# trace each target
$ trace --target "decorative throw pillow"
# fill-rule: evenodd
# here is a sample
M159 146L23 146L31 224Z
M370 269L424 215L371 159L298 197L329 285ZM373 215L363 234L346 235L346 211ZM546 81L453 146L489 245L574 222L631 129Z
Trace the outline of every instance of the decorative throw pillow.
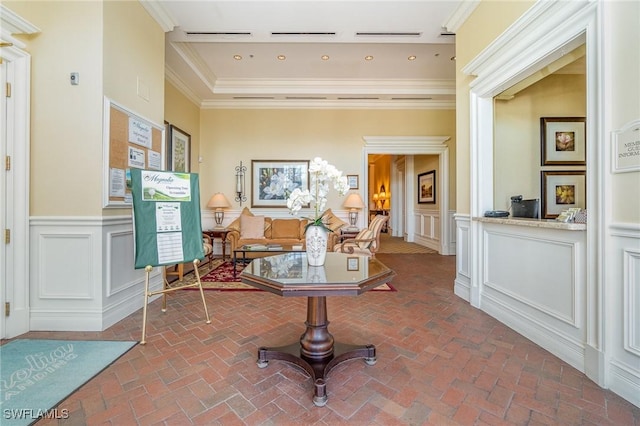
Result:
M355 238L357 240L365 240L373 238L373 232L368 229L364 229L359 232ZM373 241L363 241L361 242L357 242L358 247L363 250L368 249L372 242Z
M264 239L264 223L265 219L264 216L257 216L241 215L240 220L240 235L241 239Z
M227 227L227 229L240 232L241 228L241 220L242 216L254 216L252 212L246 207L242 210L240 216L230 223Z
M342 220L333 213L331 209L327 209L321 216L323 221L326 225L332 232L336 232L344 226L349 225Z
M273 219L272 224L272 239L300 239L300 219Z

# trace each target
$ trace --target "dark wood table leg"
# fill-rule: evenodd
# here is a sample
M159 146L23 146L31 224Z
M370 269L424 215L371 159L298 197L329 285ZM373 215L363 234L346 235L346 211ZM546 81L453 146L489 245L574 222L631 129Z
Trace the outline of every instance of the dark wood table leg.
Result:
M227 232L223 232L222 234L221 232L222 252L222 258L223 262L224 262L226 255L226 242Z
M306 330L302 335L299 342L285 346L271 348L263 347L259 348L257 364L261 368L265 368L270 360L279 360L291 363L300 367L307 372L314 382L314 394L313 401L316 406L323 406L327 403L326 384L327 376L334 367L345 361L357 358L363 358L368 365L376 364L376 350L374 345L353 345L335 342L328 330L328 324L326 304L326 297L308 297Z

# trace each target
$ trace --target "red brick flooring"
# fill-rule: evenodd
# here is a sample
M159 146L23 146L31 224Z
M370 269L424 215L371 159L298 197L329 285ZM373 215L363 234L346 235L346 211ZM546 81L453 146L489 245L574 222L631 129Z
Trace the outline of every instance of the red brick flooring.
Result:
M171 295L167 312L161 313L159 299L150 304L146 345L138 345L60 404L59 409L68 408L71 418L59 424L72 425L187 425L191 424L208 425L425 425L640 425L640 409L607 390L601 389L577 370L454 295L455 258L428 254L403 255L381 254L377 257L399 273L393 283L398 292L370 292L358 297L328 297L330 329L337 341L376 344L378 362L372 367L357 359L343 363L330 373L327 384L328 402L323 408L312 404L312 382L300 369L276 360L263 369L256 367L257 347L282 345L296 341L304 330L307 301L303 298L283 298L264 292L206 292L212 324L205 324L202 305L197 292L183 291ZM139 311L101 333L30 332L21 338L105 339L140 340L143 313ZM56 424L51 420L43 420L37 425Z

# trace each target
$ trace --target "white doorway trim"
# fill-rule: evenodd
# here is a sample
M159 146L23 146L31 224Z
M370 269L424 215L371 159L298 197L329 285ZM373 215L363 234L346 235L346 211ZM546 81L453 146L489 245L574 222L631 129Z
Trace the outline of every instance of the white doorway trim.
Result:
M449 207L449 149L446 143L451 136L363 136L364 143L361 170L363 175L364 189L364 194L368 194L369 173L368 160L369 154L386 154L411 156L416 155L438 155L441 178L436 183L438 193L442 194L439 212L441 218L440 243L440 253L444 255L455 254L451 252L452 248L449 243L450 227L448 211ZM404 206L406 217L413 217L414 207L417 203L416 194L416 180L414 170L413 161L409 160L405 164L405 188L399 188L400 184L392 172L390 176L390 193L402 193L406 195ZM415 231L414 221L408 220L405 224L404 232L408 235L413 235ZM393 210L394 206L392 202L391 220L393 225L401 220Z
M9 44L0 48L0 55L3 61L2 84L3 89L1 115L2 140L0 143L3 156L11 156L11 169L4 172L0 182L1 216L3 217L1 225L3 232L5 228L10 230L11 239L9 244L2 244L0 255L0 282L0 305L3 311L0 315L0 338L10 338L29 331L30 312L29 297L29 225L30 125L30 56L25 50L25 44L14 38L12 34L32 34L40 30L0 4L0 24L2 41ZM11 97L5 97L6 83L10 83ZM5 317L5 303L10 303L10 315Z

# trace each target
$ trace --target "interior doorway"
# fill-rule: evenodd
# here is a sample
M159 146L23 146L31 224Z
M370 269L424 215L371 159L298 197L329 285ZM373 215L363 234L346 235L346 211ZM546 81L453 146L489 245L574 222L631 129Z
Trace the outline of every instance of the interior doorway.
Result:
M361 168L365 185L364 195L373 194L369 174L370 170L369 161L370 155L375 154L403 157L404 161L400 163L391 160L390 178L389 186L384 188L391 193L390 212L390 228L403 232L399 236L406 236L407 242L412 242L418 230L415 218L415 206L417 202L417 181L414 166L414 155L434 155L438 157L438 167L441 177L436 183L438 192L442 195L438 210L440 226L438 234L438 253L445 255L455 255L455 249L450 233L453 228L449 213L449 159L447 142L450 136L365 136ZM398 178L399 168L403 169L402 178Z

